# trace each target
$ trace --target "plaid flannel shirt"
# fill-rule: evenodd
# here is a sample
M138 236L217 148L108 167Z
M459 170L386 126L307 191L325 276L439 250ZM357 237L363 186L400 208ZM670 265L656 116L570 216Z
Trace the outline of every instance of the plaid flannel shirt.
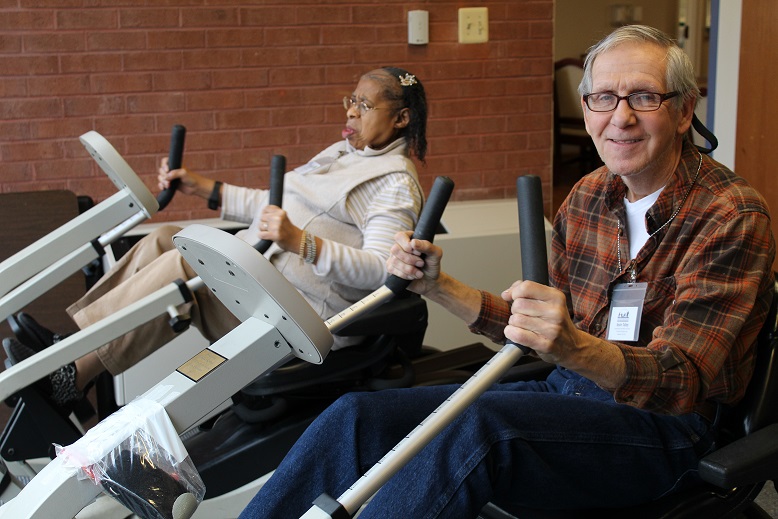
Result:
M616 343L624 355L627 376L622 386L610 389L616 401L661 413L684 414L702 410L712 402L731 404L741 400L754 368L756 337L767 315L774 289L773 266L775 248L766 201L747 182L707 156L700 156L695 147L686 139L681 160L672 179L646 214L647 232L652 235L633 260L638 282L648 283L637 343ZM579 180L555 217L549 282L566 294L570 316L581 330L604 339L614 285L629 282L631 265L623 200L627 189L621 179L603 167ZM509 305L497 296L482 292L481 313L470 329L497 342L504 342L503 331L510 312ZM621 271L618 265L617 230L621 221ZM670 219L688 190L689 194L675 218L667 226L660 228Z

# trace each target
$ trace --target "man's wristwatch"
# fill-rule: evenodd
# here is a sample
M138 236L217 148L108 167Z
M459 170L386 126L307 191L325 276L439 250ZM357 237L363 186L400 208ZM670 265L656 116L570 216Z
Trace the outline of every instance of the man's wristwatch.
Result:
M221 204L221 200L220 189L222 185L222 181L215 181L212 191L208 199L207 207L212 210L217 210Z

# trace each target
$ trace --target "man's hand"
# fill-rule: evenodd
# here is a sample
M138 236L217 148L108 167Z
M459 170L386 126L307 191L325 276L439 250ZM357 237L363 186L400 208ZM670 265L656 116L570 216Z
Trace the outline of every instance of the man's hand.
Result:
M623 383L626 368L624 358L620 350L615 344L593 336L577 328L569 315L564 293L554 288L530 281L518 281L502 293L503 299L510 302L512 314L504 332L506 337L514 342L531 348L545 361L565 367L585 376L604 388L615 388Z
M413 280L407 290L420 294L425 294L436 287L441 270L442 249L425 240L411 239L412 231L398 232L395 236L396 243L390 248L390 255L386 262L387 272L402 279Z

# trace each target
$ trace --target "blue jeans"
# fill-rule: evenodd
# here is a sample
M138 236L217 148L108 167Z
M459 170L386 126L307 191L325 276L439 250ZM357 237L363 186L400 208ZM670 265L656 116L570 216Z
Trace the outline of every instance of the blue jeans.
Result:
M614 402L610 394L572 371L557 368L545 381L498 384L486 392L380 489L363 512L359 519L378 518L475 518L484 505L490 501L509 511L522 507L541 509L572 509L627 506L647 502L684 487L699 484L697 460L714 448L712 426L696 414L674 417L655 414ZM300 518L322 492L336 499L454 391L456 386L434 386L344 395L316 419L243 512L240 518Z

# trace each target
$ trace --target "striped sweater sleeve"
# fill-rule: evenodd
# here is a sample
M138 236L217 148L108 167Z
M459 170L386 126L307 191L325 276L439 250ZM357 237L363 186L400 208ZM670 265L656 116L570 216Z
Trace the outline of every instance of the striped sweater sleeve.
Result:
M361 250L330 240L324 240L314 272L320 276L326 276L331 280L357 288L371 290L381 285L387 277L385 264L395 235L398 231L412 230L417 223L423 200L423 195L410 175L398 172L382 176L357 186L349 195L347 201L347 209L352 218L363 234L363 244Z

